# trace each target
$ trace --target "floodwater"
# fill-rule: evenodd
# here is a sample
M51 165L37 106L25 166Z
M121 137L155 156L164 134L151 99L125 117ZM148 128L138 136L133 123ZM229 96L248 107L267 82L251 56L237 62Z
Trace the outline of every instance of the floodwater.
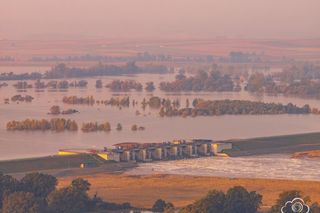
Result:
M174 74L159 75L146 74L134 76L108 77L87 79L89 83L86 89L72 88L62 91L54 91L29 89L25 92L19 92L13 87L14 81L8 81L9 86L0 88L0 160L7 159L41 156L55 154L59 149L68 148L98 148L109 147L116 143L123 142L160 142L175 139L206 138L216 140L238 138L243 138L311 132L319 131L320 116L314 115L250 115L185 118L178 117L170 118L160 118L157 110L147 108L143 111L140 104L134 107L120 109L116 107L97 105L90 106L84 105L69 105L61 103L63 96L75 95L82 97L93 95L96 99L105 100L115 96L127 96L140 102L145 98L155 95L168 98L180 100L183 108L187 98L191 101L196 97L213 100L218 99L238 99L271 102L278 102L286 104L290 102L301 106L307 103L311 106L320 108L320 100L311 100L295 98L262 96L251 95L246 92L235 92L213 93L204 92L196 93L164 93L156 89L154 93L140 92L110 92L108 88L98 89L94 88L96 79L102 79L104 84L115 79L133 79L143 83L149 81L154 81L156 85L160 82L174 79ZM44 118L49 119L55 117L64 117L76 120L79 126L84 122L102 122L109 121L114 129L110 132L102 132L84 133L80 130L76 132L27 131L7 131L5 127L7 122L11 120L23 120L27 118L38 119ZM4 104L3 100L17 94L29 94L35 98L32 103L16 103ZM80 110L78 114L56 116L48 115L49 110L52 105L58 105L64 110L70 108ZM130 129L133 124L144 126L147 130L134 132ZM122 123L123 131L115 131L116 123ZM142 113L136 116L136 110Z
M263 156L256 156L232 158L212 157L203 158L172 161L148 163L140 164L139 167L134 168L126 172L126 174L133 175L167 174L178 175L209 176L235 178L257 178L276 179L309 180L318 181L320 178L320 163L318 159L294 159L287 155L267 155Z

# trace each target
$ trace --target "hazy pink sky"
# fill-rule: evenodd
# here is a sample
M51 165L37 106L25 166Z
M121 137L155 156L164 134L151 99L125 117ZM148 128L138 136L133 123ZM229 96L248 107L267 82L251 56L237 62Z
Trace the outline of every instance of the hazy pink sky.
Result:
M50 38L80 38L103 37L172 37L176 36L207 37L225 36L236 37L263 38L320 38L320 0L0 0L0 38L15 39Z

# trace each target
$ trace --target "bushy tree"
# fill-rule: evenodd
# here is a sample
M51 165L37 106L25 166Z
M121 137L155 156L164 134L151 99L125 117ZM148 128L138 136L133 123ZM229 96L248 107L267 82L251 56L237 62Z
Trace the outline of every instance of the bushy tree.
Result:
M42 213L46 212L46 207L43 201L43 200L36 198L32 193L26 192L14 192L4 197L3 202L2 213Z
M174 209L174 208L173 204L168 202L168 203L165 201L161 199L157 199L159 200L155 201L154 206L153 204L152 211L155 212L169 212Z
M46 174L38 173L32 173L25 175L21 180L22 190L26 192L30 192L34 194L35 196L43 198L46 198L48 194L52 192L55 188L57 184L57 180L54 176Z
M320 207L318 203L313 203L310 207L310 212L315 213L320 213Z
M6 195L19 190L20 188L20 186L19 181L12 177L8 175L3 175L1 172L0 175L0 210L2 206L2 202L5 196Z
M311 198L307 197L302 198L302 194L300 191L294 190L290 190L292 191L286 191L281 193L278 198L275 205L270 209L269 213L277 213L281 212L281 208L284 206L287 201L291 201L295 198L301 198L306 202L309 202Z
M245 188L240 186L236 186L228 190L226 194L225 206L224 211L226 213L256 213L260 206L262 202L262 196L253 191L254 192L248 192Z
M198 201L194 204L192 212L197 213L218 213L223 212L225 204L225 195L223 192L214 190L209 192L208 193L204 198L203 198Z
M49 210L50 213L78 213L85 212L89 210L91 206L91 200L88 195L87 192L90 188L90 186L89 182L80 178L73 180L70 186L56 190L49 194L48 198L47 199Z
M197 201L193 204L186 207L181 210L180 213L256 213L260 206L262 200L262 196L253 191L254 192L249 192L244 188L240 186L236 186L228 190L228 191L225 195L223 192L214 190L209 192L205 197Z

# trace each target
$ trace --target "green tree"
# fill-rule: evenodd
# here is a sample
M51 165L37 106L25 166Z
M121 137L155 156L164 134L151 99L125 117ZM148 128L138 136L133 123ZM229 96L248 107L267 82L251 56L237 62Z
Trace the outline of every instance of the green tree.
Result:
M38 173L31 173L26 175L21 179L22 189L23 191L32 193L37 197L46 198L48 194L52 192L55 188L57 184L57 180L54 176L46 174Z
M0 210L2 206L3 197L4 198L6 194L10 194L11 193L19 190L20 188L20 186L19 181L18 181L12 177L8 175L3 175L1 172L0 175Z
M116 130L121 131L122 129L122 125L119 123L118 122Z
M174 208L173 204L168 202L168 203L165 201L161 199L157 199L159 200L155 201L154 206L153 204L152 211L155 212L171 212Z
M46 207L44 203L41 199L36 198L32 193L26 192L15 192L11 194L10 194L4 198L3 202L2 213L42 213L46 212Z
M213 190L213 191L208 192L208 194L203 198L198 201L194 202L196 203L194 204L191 212L198 213L219 213L223 212L226 198L224 193L220 191Z
M260 206L262 202L262 196L253 191L254 192L248 192L245 188L240 186L236 186L228 190L227 194L226 192L226 197L224 211L226 213L256 213Z
M90 188L90 183L83 179L79 178L74 180L73 180L70 186L68 187L53 191L54 192L50 193L47 199L49 210L50 213L79 213L88 211L91 207L92 202L87 193L87 192Z
M320 207L318 203L313 203L310 207L311 212L314 213L320 213Z
M81 178L76 178L78 179L74 179L71 184L71 188L77 192L81 193L85 193L89 190L91 185L88 181Z
M301 192L296 190L291 190L293 191L286 191L280 194L278 199L277 199L276 203L271 209L269 212L270 213L278 213L280 212L282 207L284 206L287 201L291 201L295 198L301 198L306 202L309 202L311 198L307 197L302 198L302 193Z

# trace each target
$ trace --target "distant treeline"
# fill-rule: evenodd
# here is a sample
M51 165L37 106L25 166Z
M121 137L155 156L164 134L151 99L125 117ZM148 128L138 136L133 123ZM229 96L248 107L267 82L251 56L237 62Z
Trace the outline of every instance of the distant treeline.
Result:
M207 55L198 55L182 56L178 56L162 54L153 54L148 52L138 53L136 55L126 56L115 56L97 55L87 54L81 55L59 56L36 56L32 57L31 61L38 62L59 62L82 61L90 61L115 62L138 61L149 62L153 61L164 62L189 62L206 63L210 63L216 61L227 63L262 63L266 61L264 55L250 52L243 52L237 51L239 52L230 52L229 55L223 57L219 56Z
M313 110L307 105L302 106L304 107L299 107L290 103L286 105L273 103L269 103L257 102L241 100L211 100L195 99L193 102L193 108L190 107L182 108L181 109L172 104L162 105L159 113L161 117L166 116L168 117L173 116L180 116L185 117L190 116L194 117L199 116L206 116L229 115L262 115L266 114L270 115L275 114L307 114L311 113L317 110Z
M50 79L74 78L87 77L101 76L116 75L138 74L143 73L167 73L168 71L167 67L159 65L149 65L144 67L140 67L136 66L135 62L128 62L125 66L107 65L100 64L96 66L88 68L73 67L69 67L64 64L59 64L55 66L48 71L43 74L38 72L18 74L14 74L13 72L5 73L0 73L0 80L27 80Z
M158 55L147 53L149 52L145 52L143 53L139 53L135 55L131 56L115 56L95 55L87 54L83 55L65 56L33 56L31 60L35 62L61 62L80 61L97 61L112 62L116 62L137 61L172 61L173 57L170 55L158 54Z

